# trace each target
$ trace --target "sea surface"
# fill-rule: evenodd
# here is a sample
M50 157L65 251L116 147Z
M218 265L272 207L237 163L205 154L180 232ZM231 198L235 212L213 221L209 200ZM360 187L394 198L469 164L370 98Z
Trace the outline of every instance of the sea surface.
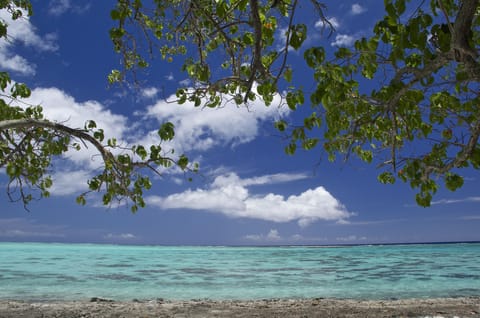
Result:
M321 297L330 298L385 299L472 296L480 296L480 243L328 247L182 247L75 244L15 243L0 243L0 299L41 301L60 300L89 300L92 296L117 300L147 300L161 298L171 300L198 299L230 299L307 298Z

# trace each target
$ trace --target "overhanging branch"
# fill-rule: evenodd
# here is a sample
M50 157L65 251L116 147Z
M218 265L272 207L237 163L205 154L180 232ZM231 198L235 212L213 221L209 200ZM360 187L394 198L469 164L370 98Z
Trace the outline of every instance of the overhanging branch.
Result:
M89 134L84 130L71 128L67 126L57 123L45 120L29 119L16 119L14 120L8 120L0 121L0 131L10 129L38 128L50 129L61 133L65 135L68 135L76 137L82 140L86 140L91 144L99 151L103 158L104 162L115 161L113 156L99 141Z

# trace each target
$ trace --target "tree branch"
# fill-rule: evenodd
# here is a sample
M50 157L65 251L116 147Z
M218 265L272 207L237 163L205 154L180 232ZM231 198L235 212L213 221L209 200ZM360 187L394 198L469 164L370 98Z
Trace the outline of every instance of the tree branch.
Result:
M253 55L251 65L251 72L246 93L245 92L244 102L247 103L249 94L250 93L254 83L256 76L257 71L259 71L263 74L265 71L262 64L261 60L262 48L262 26L259 13L258 0L250 0L251 14L252 23L254 27L254 41Z
M478 53L472 48L469 42L471 38L472 34L472 23L476 13L479 5L479 0L462 0L453 28L453 32L451 41L452 43L451 47L460 54L462 60L466 59L475 61L478 57Z
M103 158L104 162L115 161L115 159L111 153L96 139L84 130L80 129L74 129L64 125L57 123L45 120L27 119L17 119L15 120L8 120L0 121L0 131L8 129L12 129L33 128L35 127L40 128L51 129L62 133L66 135L70 135L89 142L91 144L99 151Z

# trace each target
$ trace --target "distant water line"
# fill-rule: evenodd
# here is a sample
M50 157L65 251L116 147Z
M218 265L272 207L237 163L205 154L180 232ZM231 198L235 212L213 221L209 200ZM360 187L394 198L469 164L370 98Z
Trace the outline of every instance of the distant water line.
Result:
M311 298L315 297L367 299L416 298L439 297L480 296L480 243L333 247L329 248L313 247L195 247L131 246L80 244L0 243L0 299L29 300L83 300L95 297L123 300L139 299L143 300L161 298L174 300L191 299L216 299Z

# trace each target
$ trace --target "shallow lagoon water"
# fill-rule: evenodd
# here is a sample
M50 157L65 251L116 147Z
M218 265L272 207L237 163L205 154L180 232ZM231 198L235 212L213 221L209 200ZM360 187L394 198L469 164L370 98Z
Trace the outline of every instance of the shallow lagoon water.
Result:
M0 243L0 299L33 300L81 300L98 297L120 300L141 300L161 298L172 300L197 299L226 299L305 298L323 297L328 298L381 299L480 296L480 244L476 243L330 247L217 247L130 246L82 244L8 243Z

